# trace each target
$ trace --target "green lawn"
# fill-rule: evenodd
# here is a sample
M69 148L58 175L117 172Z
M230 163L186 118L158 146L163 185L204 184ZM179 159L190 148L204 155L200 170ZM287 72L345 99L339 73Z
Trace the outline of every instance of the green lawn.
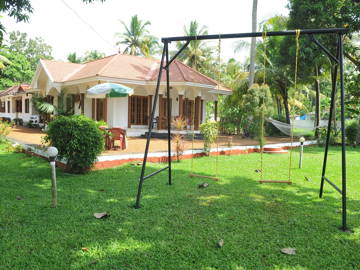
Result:
M258 175L253 171L259 167L259 154L219 157L221 181L206 180L211 185L205 189L198 189L197 185L205 180L188 177L190 161L173 164L174 186L167 185L167 172L162 172L144 183L142 209L132 209L137 187L140 167L128 165L112 169L97 171L81 176L67 175L58 170L59 208L51 209L49 170L47 161L22 154L0 152L0 269L204 269L360 269L360 149L348 148L348 219L352 234L338 231L341 221L340 195L326 183L324 200L318 198L319 181L323 152L322 147L305 148L304 169L293 169L294 185L270 184L258 184ZM265 177L273 179L287 179L287 155L265 155ZM340 148L330 148L328 177L340 185ZM194 159L197 173L210 173L214 171L214 157ZM93 212L110 211L111 217L104 220L94 219ZM298 250L295 256L281 254L279 249L292 246ZM149 164L148 172L161 168L165 164ZM223 238L225 243L222 249L216 248L216 242ZM293 166L297 166L299 155L295 152ZM305 181L304 176L310 177L311 182Z

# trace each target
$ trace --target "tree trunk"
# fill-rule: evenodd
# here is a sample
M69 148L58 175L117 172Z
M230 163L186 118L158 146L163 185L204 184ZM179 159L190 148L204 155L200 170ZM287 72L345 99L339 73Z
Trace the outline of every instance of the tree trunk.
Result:
M285 111L286 123L290 124L290 117L289 104L288 100L289 98L288 94L287 89L282 89L283 93L284 93L283 97L284 107Z
M315 128L316 126L315 132L315 136L318 137L319 133L319 128L318 128L320 124L320 82L318 78L319 69L317 65L315 67L315 73L316 77L314 86L315 86L316 97L315 104Z
M250 61L249 80L249 87L254 83L255 69L255 62L256 42L256 38L254 37L251 38L250 57ZM256 32L257 26L257 0L253 0L252 19L252 32Z

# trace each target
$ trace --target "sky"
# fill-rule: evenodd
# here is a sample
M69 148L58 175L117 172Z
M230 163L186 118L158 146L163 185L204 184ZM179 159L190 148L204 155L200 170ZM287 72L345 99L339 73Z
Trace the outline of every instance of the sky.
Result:
M29 37L41 36L53 49L53 55L56 60L66 60L68 54L74 52L82 56L86 51L97 50L108 55L117 53L119 49L115 44L119 39L114 34L118 32L124 32L124 28L119 21L123 21L128 25L132 16L137 14L141 20L152 22L148 29L151 34L159 38L164 37L184 35L184 26L189 25L190 21L195 20L201 25L207 26L209 34L251 32L252 0L225 0L221 1L199 0L182 0L178 1L162 0L134 0L130 1L118 0L107 0L103 3L86 4L79 0L32 0L33 12L28 23L17 23L14 19L4 16L2 21L8 32L17 30L28 33ZM263 21L275 15L288 15L287 0L258 0L258 23ZM241 61L245 59L249 53L246 49L239 53L234 53L234 40L224 40L221 44L221 59L227 59L233 57ZM215 46L217 42L209 42L209 46Z

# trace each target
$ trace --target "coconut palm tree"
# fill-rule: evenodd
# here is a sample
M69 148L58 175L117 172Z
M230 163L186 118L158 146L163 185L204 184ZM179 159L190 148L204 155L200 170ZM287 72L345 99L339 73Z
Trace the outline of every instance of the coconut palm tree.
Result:
M210 60L212 52L211 48L207 47L204 41L200 40L192 40L184 51L179 55L179 59L189 66L198 70L206 64ZM184 32L186 36L195 36L204 35L208 34L207 27L205 26L200 27L197 21L191 21L189 27L184 26ZM180 49L184 43L181 42L177 42L177 48Z
M121 33L116 33L116 36L120 38L120 41L117 42L116 45L122 45L120 44L127 45L123 52L124 53L132 55L141 55L148 56L158 47L158 43L157 39L153 36L149 35L149 31L145 28L152 23L148 21L143 22L143 21L139 19L137 15L134 15L131 19L130 25L128 27L122 20L121 22L125 29L125 32Z
M256 38L254 37L251 38L250 57L250 61L249 80L249 86L250 86L254 83L255 71L255 64L256 44ZM252 32L256 32L257 24L257 0L253 0L252 19Z

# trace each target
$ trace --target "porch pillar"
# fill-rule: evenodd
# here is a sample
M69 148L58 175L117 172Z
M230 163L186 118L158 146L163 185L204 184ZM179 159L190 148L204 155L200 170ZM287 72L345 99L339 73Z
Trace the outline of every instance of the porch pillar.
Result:
M200 123L203 123L203 119L204 121L203 116L204 105L204 101L205 100L201 99L200 114Z
M163 124L164 113L163 106L164 108L163 103L164 102L163 95L161 94L159 94L159 115L158 120L159 118L158 125L158 129L162 129L163 127L162 122Z
M217 121L218 109L218 101L214 101L214 117L215 119L213 120Z
M128 128L131 128L131 110L132 112L131 103L131 98L132 100L131 96L128 96Z
M147 117L147 122L149 125L149 121L152 119L150 119L152 107L152 99L153 95L148 95L148 102Z
M92 101L92 119L95 120L96 120L96 99L93 98Z
M195 130L199 130L200 122L200 109L201 101L201 97L197 96L195 99L195 110L194 114L195 112L194 119L194 126Z
M183 117L183 95L179 95L178 97L179 107L179 117Z

